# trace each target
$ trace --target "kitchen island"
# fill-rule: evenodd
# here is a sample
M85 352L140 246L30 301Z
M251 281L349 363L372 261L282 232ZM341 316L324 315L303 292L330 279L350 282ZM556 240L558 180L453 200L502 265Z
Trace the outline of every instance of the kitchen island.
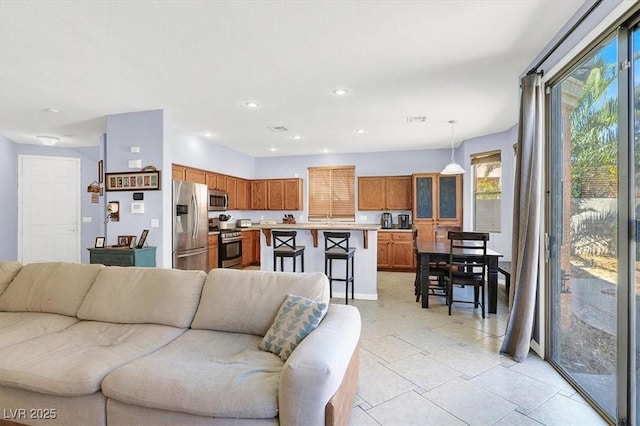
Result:
M305 246L305 257L304 262L305 272L325 272L324 251L324 237L321 231L342 232L351 232L350 246L356 248L354 264L355 299L377 300L377 233L380 228L380 224L344 222L320 222L318 223L304 223L288 224L284 223L272 224L261 224L253 225L252 228L261 230L260 244L261 250L261 269L268 271L273 270L273 247L271 235L271 230L280 230L297 231L296 242L297 246ZM344 298L345 287L343 282L333 282L333 298ZM344 262L334 262L334 276L340 278L344 276ZM292 271L291 261L285 261L285 271Z

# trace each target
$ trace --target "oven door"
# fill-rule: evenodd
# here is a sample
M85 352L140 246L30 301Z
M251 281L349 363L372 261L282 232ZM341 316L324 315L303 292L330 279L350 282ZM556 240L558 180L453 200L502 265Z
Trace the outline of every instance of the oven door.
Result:
M220 242L219 257L219 267L223 268L227 268L242 269L242 239L240 238L233 241L224 242Z

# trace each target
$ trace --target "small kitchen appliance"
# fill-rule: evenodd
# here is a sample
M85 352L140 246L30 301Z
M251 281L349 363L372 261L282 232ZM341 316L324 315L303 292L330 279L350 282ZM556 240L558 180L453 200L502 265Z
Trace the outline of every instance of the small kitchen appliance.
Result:
M399 214L398 217L398 225L400 229L410 229L411 225L410 222L410 218L409 214Z
M390 212L383 212L381 218L381 227L384 229L389 229L393 228L393 224L392 215Z
M238 219L236 225L239 228L247 228L252 226L252 222L251 219Z

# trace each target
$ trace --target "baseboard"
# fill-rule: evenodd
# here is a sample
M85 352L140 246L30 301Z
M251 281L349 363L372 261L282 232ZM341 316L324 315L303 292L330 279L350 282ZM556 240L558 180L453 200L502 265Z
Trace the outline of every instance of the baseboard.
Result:
M356 293L358 292L354 293L354 299L365 300L378 300L378 294L372 294L366 293L368 294ZM334 290L333 293L333 298L336 299L342 298L343 300L345 297L345 293L342 293ZM351 295L349 292L349 297L351 300Z

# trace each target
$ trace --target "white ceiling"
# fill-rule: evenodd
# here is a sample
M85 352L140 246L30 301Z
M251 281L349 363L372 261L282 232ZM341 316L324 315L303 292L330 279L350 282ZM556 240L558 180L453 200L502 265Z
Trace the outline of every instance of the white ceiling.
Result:
M506 130L518 122L518 77L582 4L584 0L347 1L0 1L0 133L17 143L37 143L35 135L52 135L60 138L59 146L95 145L106 130L106 115L165 108L175 128L190 134L214 133L208 139L255 157L312 154L444 148L451 143L451 127L447 120L455 119L456 146L461 140ZM425 123L407 123L407 117L427 116ZM331 92L337 88L348 88L348 95L339 98ZM282 125L290 130L276 134L267 128ZM260 108L247 109L245 101L258 101ZM59 113L46 112L47 107L57 109Z

